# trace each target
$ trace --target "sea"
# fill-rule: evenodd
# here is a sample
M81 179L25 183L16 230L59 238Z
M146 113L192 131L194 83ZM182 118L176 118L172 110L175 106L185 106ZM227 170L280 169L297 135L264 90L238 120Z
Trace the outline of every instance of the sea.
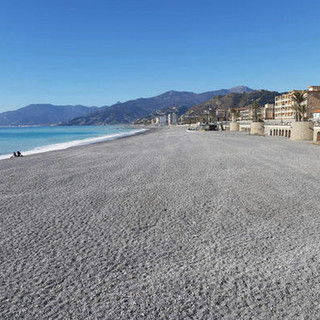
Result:
M3 159L10 158L14 151L20 151L23 155L27 155L44 152L69 148L75 146L79 146L99 142L111 140L140 133L147 130L123 126L107 125L102 126L61 126L39 127L0 127L0 160Z

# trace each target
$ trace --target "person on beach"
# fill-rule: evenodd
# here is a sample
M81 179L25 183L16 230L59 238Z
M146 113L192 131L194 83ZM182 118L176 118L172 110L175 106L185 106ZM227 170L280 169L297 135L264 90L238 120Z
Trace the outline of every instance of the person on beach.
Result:
M11 158L18 157L23 157L23 156L20 151L16 151L18 152L13 152L13 156L12 154Z

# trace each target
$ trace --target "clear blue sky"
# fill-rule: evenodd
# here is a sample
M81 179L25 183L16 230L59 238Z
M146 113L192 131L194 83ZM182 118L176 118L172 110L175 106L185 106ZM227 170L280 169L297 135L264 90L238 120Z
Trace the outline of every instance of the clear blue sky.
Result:
M182 0L134 0L0 0L0 111L12 110L33 103L108 105L120 101L156 95L168 90L179 90L200 92L241 85L246 85L253 88L283 91L320 84L320 1L286 1L234 0L228 1Z

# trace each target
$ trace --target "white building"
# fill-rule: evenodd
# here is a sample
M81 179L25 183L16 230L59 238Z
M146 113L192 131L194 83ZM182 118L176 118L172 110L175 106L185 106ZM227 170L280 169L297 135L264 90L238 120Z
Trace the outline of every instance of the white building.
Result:
M316 122L320 122L320 109L316 110L313 110L313 120Z
M174 113L170 114L168 114L168 125L176 125L177 123L177 115Z
M166 115L161 116L159 118L159 122L160 126L163 126L167 124L167 119Z

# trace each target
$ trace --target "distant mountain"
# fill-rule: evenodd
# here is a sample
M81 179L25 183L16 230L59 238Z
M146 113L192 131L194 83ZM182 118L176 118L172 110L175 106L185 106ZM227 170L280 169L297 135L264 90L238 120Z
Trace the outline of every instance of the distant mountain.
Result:
M140 98L135 100L131 100L123 103L118 103L107 108L101 109L94 113L84 116L79 117L65 123L67 125L88 125L130 123L134 120L148 116L149 114L158 110L174 107L190 107L208 100L214 96L227 94L233 92L250 92L253 90L244 86L240 86L229 89L223 89L215 91L211 91L198 94L197 93L189 92L169 91L157 96L149 98Z
M254 91L239 93L230 93L226 95L220 96L216 96L212 98L205 102L193 106L186 111L184 115L190 116L191 115L196 117L203 115L205 110L208 110L208 108L212 108L212 110L219 108L223 109L234 108L239 108L248 106L256 102L261 106L267 103L274 103L275 97L280 93L275 91L261 90L254 90Z
M83 116L87 115L98 110L98 107L88 107L80 105L72 106L61 105L41 104L32 104L14 111L11 111L0 113L0 125L5 126L14 125L45 125L56 124L70 120L76 117Z

